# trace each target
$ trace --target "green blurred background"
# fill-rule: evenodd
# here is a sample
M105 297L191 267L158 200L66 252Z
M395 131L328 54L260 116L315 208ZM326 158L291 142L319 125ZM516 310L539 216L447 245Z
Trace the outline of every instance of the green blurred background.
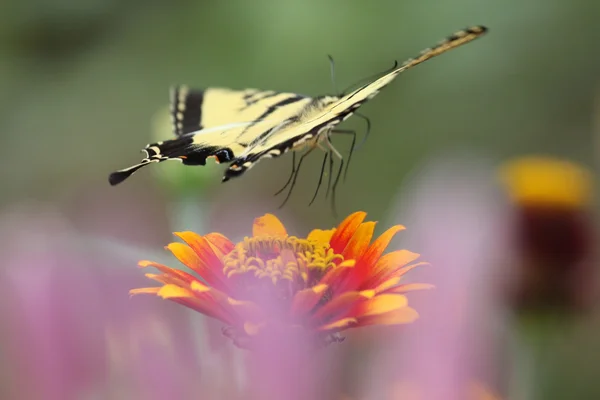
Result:
M551 1L403 1L224 1L8 0L3 3L0 19L0 169L1 179L0 207L35 199L50 202L67 211L75 226L119 237L123 233L90 217L87 206L114 207L129 201L140 205L139 218L153 218L157 232L127 236L145 244L164 244L170 230L165 206L174 195L152 178L154 171L166 166L151 166L117 188L108 186L108 173L139 161L139 151L151 138L151 121L157 110L167 105L169 85L183 83L196 87L221 86L236 88L252 87L317 95L332 93L327 53L336 59L337 85L343 88L411 56L457 30L480 23L491 31L483 38L401 75L392 85L361 110L373 121L371 135L365 146L354 154L347 181L338 190L338 210L342 216L359 209L369 212L370 220L384 218L398 189L416 164L450 149L466 147L501 160L518 154L545 153L563 157L591 166L594 156L592 149L600 54L598 50L600 3L592 0ZM210 225L221 227L220 218L250 220L260 213L273 212L283 199L271 197L289 177L291 156L264 161L242 178L220 185L221 167L209 167L210 174L196 190L213 212ZM556 352L548 398L565 398L565 393L578 393L570 398L600 398L600 386L596 377L600 361L592 356L600 347L594 322L577 331L574 339ZM334 222L328 202L321 197L308 209L316 182L321 158L315 154L303 168L295 193L283 212L310 226L331 226ZM364 121L352 118L344 125L364 132ZM350 140L338 138L337 148L346 149ZM251 199L254 211L248 215L242 211ZM176 165L186 175L190 168Z

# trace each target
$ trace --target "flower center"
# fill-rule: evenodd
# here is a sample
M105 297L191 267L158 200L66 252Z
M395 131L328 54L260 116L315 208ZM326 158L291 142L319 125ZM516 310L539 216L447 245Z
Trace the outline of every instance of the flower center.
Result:
M223 272L228 278L244 280L244 284L248 284L267 281L274 286L286 285L294 292L313 285L329 270L333 268L343 260L343 256L334 252L327 243L298 238L293 236L283 237L245 237L223 260L224 267Z

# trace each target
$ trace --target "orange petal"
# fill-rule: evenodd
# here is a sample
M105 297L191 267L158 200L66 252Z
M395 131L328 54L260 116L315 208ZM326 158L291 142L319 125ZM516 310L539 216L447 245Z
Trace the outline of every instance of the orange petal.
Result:
M348 242L342 254L344 257L344 259L352 259L359 260L363 255L369 246L372 238L376 222L367 222L361 224L356 230L354 234Z
M149 267L153 267L162 272L166 275L172 276L188 284L192 282L197 280L197 278L187 272L168 267L162 264L151 261L146 260L138 261L138 265L143 268Z
M405 265L415 260L420 257L420 254L412 252L404 249L391 252L381 257L375 265L373 273L384 273L388 271L396 270Z
M330 331L337 332L346 329L350 328L352 326L357 324L358 322L356 318L349 317L347 318L343 318L328 324L322 326L317 329L323 331Z
M185 260L189 259L189 262L193 262L198 269L197 273L210 285L226 291L225 278L222 272L223 265L220 259L216 255L207 239L189 231L187 232L174 232L178 236L194 251L196 257L181 244L173 243L168 246L175 256L185 264ZM190 264L188 267L193 268Z
M330 243L332 236L335 232L335 228L333 229L327 230L315 229L308 234L307 239L307 240L311 241L315 241L323 243Z
M354 291L352 292L347 292L335 297L317 310L311 317L314 320L322 322L327 322L338 319L345 316L354 306L355 308L357 302L361 302L367 299L372 295L371 291L365 292Z
M394 236L400 231L405 229L405 227L401 225L397 225L388 229L375 240L364 254L360 261L360 263L370 267L374 265L380 258Z
M292 314L300 315L311 311L315 306L322 298L326 292L329 287L327 284L319 284L314 286L297 292L294 297L292 302L291 309Z
M164 299L177 298L195 298L195 296L190 289L184 288L174 284L167 284L160 288L157 294Z
M231 252L235 246L227 237L219 233L210 233L204 236L211 245L212 245L213 249L217 248L220 254L216 254L221 258L225 255Z
M248 323L244 323L244 330L246 334L250 336L254 336L260 333L260 332L266 325L265 323L261 323L257 324L253 323L246 322Z
M431 284L421 283L412 283L408 284L398 285L387 292L392 293L403 293L411 291L424 290L432 289L436 287L435 286Z
M336 287L340 285L344 280L345 276L354 268L355 264L355 260L346 260L341 263L335 267L329 270L322 279L318 282L332 287Z
M407 250L397 250L382 256L376 263L370 272L370 277L364 282L371 286L376 286L393 276L398 275L398 270L407 264L417 259L421 254L411 252Z
M353 315L359 317L363 317L388 313L388 312L408 306L408 301L405 296L398 294L383 294L371 298L357 305L353 311Z
M402 277L395 276L391 278L384 281L378 285L377 285L375 289L376 293L378 294L389 291L400 284L401 278Z
M256 303L249 301L242 301L228 298L228 303L236 313L238 315L243 319L254 323L261 322L265 320L265 316L263 311Z
M356 230L360 225L365 218L367 213L360 211L362 212L357 212L350 215L345 220L341 222L333 234L330 241L331 248L335 251L335 253L341 254L345 248L348 242L353 236Z
M416 310L410 307L406 306L389 312L387 313L374 315L363 317L358 319L358 326L375 325L393 325L411 323L415 321L419 316Z
M409 265L394 269L390 269L381 274L377 276L373 280L368 283L375 286L380 284L380 283L393 277L401 277L411 270L417 267L428 265L431 265L426 262L420 262Z
M278 218L272 214L265 214L264 216L256 218L253 225L253 237L262 236L278 236L283 237L287 236L287 232L284 226Z
M201 313L221 320L227 323L234 323L235 319L231 313L226 312L222 304L214 300L214 297L204 294L196 294L193 290L181 287L171 284L167 284L160 288L157 294L164 299L168 299L193 309Z
M157 294L160 289L160 287L150 287L148 288L143 288L131 289L129 292L130 295L145 294Z

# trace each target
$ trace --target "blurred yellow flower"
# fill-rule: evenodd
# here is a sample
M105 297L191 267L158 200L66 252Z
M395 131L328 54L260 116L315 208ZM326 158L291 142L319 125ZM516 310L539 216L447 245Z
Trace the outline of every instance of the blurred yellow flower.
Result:
M206 315L220 320L229 326L223 331L238 347L252 348L252 339L266 329L290 328L314 335L319 345L341 340L336 333L349 328L378 324L401 324L413 322L419 315L408 304L405 292L430 288L428 284L402 283L402 276L411 269L425 263L413 263L420 255L406 250L398 250L382 255L393 236L405 228L399 225L393 226L371 243L376 222L363 222L367 213L358 212L349 216L336 228L329 230L314 230L305 238L290 236L282 223L274 215L268 214L254 220L253 235L236 244L219 233L212 233L202 236L192 232L175 232L185 243L171 243L167 247L181 262L198 275L197 276L150 261L140 261L139 266L157 268L161 273L147 275L164 286L130 290L132 294L153 294L186 306Z
M513 238L520 269L512 300L519 310L537 310L555 308L567 310L588 308L595 290L592 286L593 278L593 246L595 231L591 210L593 187L592 173L584 167L568 161L542 156L528 156L511 160L500 167L500 177L508 194L513 201L516 213L516 227Z
M573 163L548 157L538 156L528 156L513 160L503 165L500 170L500 176L507 189L508 193L514 202L520 205L531 206L535 205L574 208L579 208L590 203L592 193L591 174L585 169Z

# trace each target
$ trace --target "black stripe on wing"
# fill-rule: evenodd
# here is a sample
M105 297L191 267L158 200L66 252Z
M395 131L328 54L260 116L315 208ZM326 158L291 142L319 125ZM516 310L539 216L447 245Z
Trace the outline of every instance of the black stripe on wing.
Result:
M204 91L196 89L191 90L186 86L176 86L171 89L171 114L175 135L179 136L202 129L202 110L204 99Z
M146 153L146 157L139 163L127 168L112 173L109 177L109 183L114 186L122 182L128 178L139 169L151 163L158 163L169 160L177 160L186 165L205 165L207 158L214 158L217 163L229 162L234 159L234 153L229 147L209 146L204 146L193 143L193 136L189 135L170 140L155 143L147 145L142 151Z
M225 182L232 178L239 177L263 158L276 158L292 150L298 149L305 145L316 137L333 128L354 112L354 108L346 110L342 113L325 122L314 127L304 134L292 138L275 144L269 148L259 152L253 153L251 152L245 156L234 159L226 170L224 175L221 181Z

